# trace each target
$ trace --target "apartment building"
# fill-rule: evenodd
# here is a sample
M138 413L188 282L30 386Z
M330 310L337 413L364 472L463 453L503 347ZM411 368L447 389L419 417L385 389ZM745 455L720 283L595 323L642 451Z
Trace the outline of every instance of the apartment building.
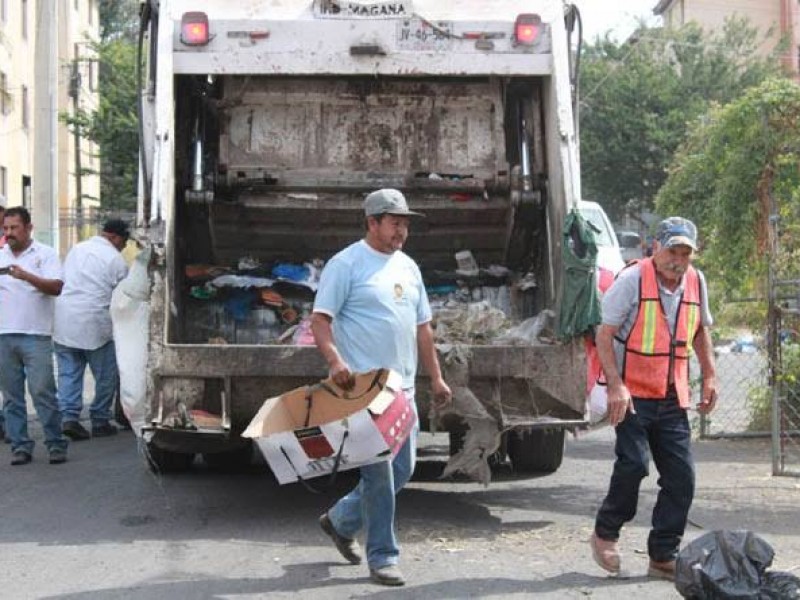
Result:
M766 55L773 51L780 40L787 36L789 41L789 50L781 54L781 59L785 66L796 74L800 71L798 63L800 54L800 4L797 0L660 0L653 10L654 14L662 16L665 27L677 27L693 21L708 29L719 29L727 17L734 15L745 17L765 35L769 32L769 37L761 46L761 51Z
M74 223L77 209L97 204L100 192L99 176L85 172L99 169L96 146L74 135L63 121L63 115L73 114L77 105L87 109L97 106L97 65L90 42L99 36L98 0L0 0L0 190L8 206L23 205L33 212L35 237L46 243L57 245L62 255L79 238Z

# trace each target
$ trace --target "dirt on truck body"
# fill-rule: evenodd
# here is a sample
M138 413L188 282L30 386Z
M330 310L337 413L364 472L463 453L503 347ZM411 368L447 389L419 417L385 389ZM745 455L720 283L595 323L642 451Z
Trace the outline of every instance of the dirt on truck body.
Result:
M584 422L585 362L581 343L555 341L551 317L562 293L561 233L566 213L578 203L579 187L570 80L569 12L561 2L498 2L419 0L414 2L250 1L243 2L162 0L144 3L142 48L150 64L143 71L141 237L154 256L147 268L146 343L126 350L146 359L147 370L122 374L123 405L148 447L152 466L163 470L187 467L197 452L212 464L247 455L240 434L266 398L327 376L327 369L310 336L307 322L320 269L333 254L364 235L363 198L375 188L402 189L412 209L423 212L405 249L421 267L432 304L440 358L455 394L454 410L432 419L424 373L417 384L422 427L452 431L453 467L486 481L485 460L496 450L507 453L519 471L554 471L562 460L564 431Z

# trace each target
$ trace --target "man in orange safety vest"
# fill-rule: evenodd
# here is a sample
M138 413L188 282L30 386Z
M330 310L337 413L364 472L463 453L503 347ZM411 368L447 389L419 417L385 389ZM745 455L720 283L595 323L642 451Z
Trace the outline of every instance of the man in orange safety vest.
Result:
M608 389L608 418L616 433L616 458L608 492L598 512L590 542L595 561L606 571L618 574L622 565L618 544L621 527L635 516L641 480L648 475L650 454L659 473L659 493L652 517L652 528L648 537L649 576L674 579L675 561L687 521L695 486L694 466L690 444L691 433L686 411L690 408L689 359L694 349L702 370L702 395L697 409L702 413L710 412L716 404L717 388L713 349L709 330L712 320L708 306L706 281L701 273L690 264L697 248L697 229L691 221L677 216L661 221L656 232L653 256L633 263L623 270L602 300L602 322L596 334L597 349Z

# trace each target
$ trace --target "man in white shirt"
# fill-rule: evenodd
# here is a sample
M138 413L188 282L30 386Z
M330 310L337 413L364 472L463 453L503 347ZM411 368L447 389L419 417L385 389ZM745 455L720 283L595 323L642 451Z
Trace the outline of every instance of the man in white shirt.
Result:
M58 370L58 403L63 417L62 432L72 440L87 440L90 435L80 422L80 416L83 406L83 380L87 363L95 380L95 397L89 408L91 423L91 436L100 437L117 434L117 427L110 423L113 399L118 383L118 375L109 309L113 289L127 275L127 267L120 253L124 248L129 236L128 226L123 220L113 219L106 222L101 233L74 246L67 255L64 266L64 288L56 301L54 339Z
M52 355L53 305L63 286L59 257L52 248L36 241L31 237L32 225L29 212L24 207L12 207L4 213L3 228L7 243L0 251L0 386L5 402L4 409L7 435L11 438L12 465L24 465L32 460L34 442L28 437L25 380L44 431L45 444L49 451L49 463L56 464L67 462L67 440L61 433L61 415L57 405Z
M10 443L10 439L5 432L5 423L3 407L3 401L2 394L0 394L0 439L6 443ZM4 215L6 202L6 198L0 193L0 223L1 225ZM0 238L0 250L6 245L6 240L4 234Z

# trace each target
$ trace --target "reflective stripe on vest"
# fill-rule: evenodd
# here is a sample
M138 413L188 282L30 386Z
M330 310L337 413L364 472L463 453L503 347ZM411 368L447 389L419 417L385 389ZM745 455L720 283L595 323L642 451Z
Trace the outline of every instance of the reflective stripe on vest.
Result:
M684 282L674 332L670 332L667 318L661 304L655 266L651 258L639 262L640 270L639 307L636 319L626 339L622 378L633 397L659 399L666 396L670 379L674 383L681 407L688 408L690 403L688 364L694 338L700 326L700 280L696 270L690 265L684 275Z

